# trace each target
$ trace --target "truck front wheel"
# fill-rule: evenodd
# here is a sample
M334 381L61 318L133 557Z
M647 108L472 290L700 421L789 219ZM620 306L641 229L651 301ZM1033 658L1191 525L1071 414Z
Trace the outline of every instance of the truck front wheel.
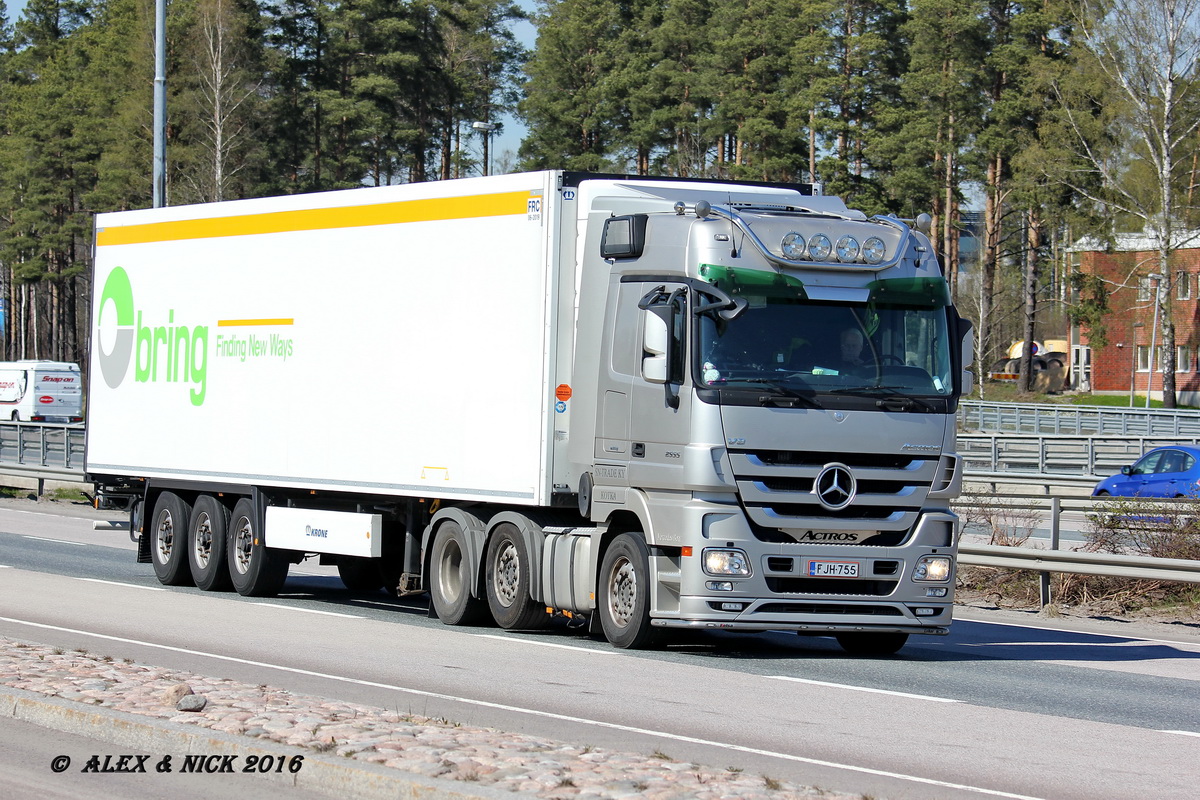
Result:
M262 532L258 530L252 502L247 498L241 498L235 505L231 519L228 543L228 570L234 587L242 596L267 597L277 594L285 582L288 570L288 562L277 552L265 546Z
M483 602L470 594L473 580L464 533L456 522L447 521L438 528L431 555L430 572L430 587L431 603L438 618L447 625L465 625L478 621L483 615Z
M509 522L496 526L488 545L486 576L487 598L491 613L497 624L503 629L532 629L544 627L549 618L544 606L531 598L530 585L530 575L533 568L522 536L518 528Z
M649 647L658 640L660 632L651 626L649 613L650 603L649 550L641 536L625 533L616 537L605 552L599 577L598 612L605 637L614 646L625 649L635 649Z
M228 533L229 510L212 496L203 494L197 500L192 511L188 529L188 548L190 571L197 587L206 591L226 591L232 587L227 564L226 550Z
M187 547L188 529L191 509L183 499L171 492L163 492L157 499L149 530L142 535L150 535L152 559L155 573L160 582L165 585L187 585L192 581L188 565Z

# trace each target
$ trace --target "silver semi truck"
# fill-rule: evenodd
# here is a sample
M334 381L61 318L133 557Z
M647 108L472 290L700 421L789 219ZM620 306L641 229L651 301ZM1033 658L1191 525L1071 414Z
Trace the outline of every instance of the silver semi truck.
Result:
M619 648L645 647L673 628L832 635L851 653L894 653L912 633L945 634L952 617L957 521L948 506L962 485L953 424L971 332L951 305L946 281L922 227L891 217L868 217L806 186L545 172L102 214L96 220L87 468L103 504L129 508L140 560L152 563L159 581L263 597L280 591L290 565L318 555L352 590L429 594L432 610L448 625L490 618L505 629L538 628L559 614L583 620Z

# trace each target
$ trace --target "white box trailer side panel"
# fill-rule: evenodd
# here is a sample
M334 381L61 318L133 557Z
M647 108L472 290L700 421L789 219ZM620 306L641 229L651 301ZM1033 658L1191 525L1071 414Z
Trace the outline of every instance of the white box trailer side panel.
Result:
M548 432L554 401L545 342L554 318L546 227L539 206L554 173L411 185L102 215L98 218L87 463L91 473L228 481L265 486L317 487L433 497L498 499L527 504L548 503Z

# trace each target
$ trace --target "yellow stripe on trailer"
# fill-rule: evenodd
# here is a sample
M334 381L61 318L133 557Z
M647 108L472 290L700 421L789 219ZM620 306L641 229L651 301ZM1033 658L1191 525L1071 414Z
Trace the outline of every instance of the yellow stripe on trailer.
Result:
M531 194L528 190L482 196L437 198L366 205L287 211L130 225L102 229L97 232L96 246L107 246L301 231L374 226L392 224L525 214Z

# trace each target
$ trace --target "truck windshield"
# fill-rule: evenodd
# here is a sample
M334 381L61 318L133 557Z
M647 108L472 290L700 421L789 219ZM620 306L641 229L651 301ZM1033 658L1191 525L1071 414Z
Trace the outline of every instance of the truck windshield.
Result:
M775 385L782 389L808 393L949 396L953 391L948 325L948 292L942 279L898 279L873 282L866 302L829 302L809 299L799 282L787 280L768 285L730 285L731 281L714 281L732 295L746 299L748 307L732 321L707 313L698 320L697 366L699 385L716 389Z

